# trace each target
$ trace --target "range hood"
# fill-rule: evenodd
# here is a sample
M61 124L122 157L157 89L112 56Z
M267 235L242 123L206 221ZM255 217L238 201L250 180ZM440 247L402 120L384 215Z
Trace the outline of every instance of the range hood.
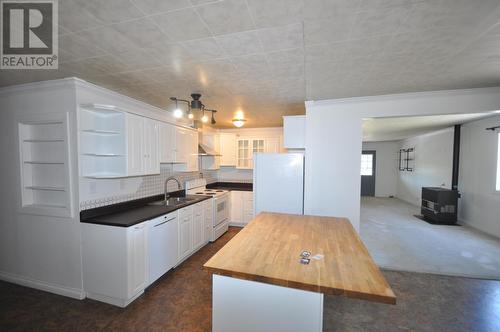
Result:
M202 143L199 143L198 148L198 155L201 156L220 156L222 155L213 149Z

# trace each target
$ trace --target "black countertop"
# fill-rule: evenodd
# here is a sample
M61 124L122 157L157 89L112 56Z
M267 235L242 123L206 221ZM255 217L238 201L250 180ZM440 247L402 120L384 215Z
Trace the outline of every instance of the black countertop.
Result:
M136 200L83 211L80 212L80 221L83 223L89 223L103 225L123 227L129 227L134 225L175 211L185 207L212 198L209 196L193 195L189 195L186 197L194 199L184 203L173 206L152 206L147 204L149 203L163 199L163 194L142 199Z
M206 188L213 189L229 190L242 191L253 191L253 184L251 183L246 183L226 182L217 182L215 183L207 184Z

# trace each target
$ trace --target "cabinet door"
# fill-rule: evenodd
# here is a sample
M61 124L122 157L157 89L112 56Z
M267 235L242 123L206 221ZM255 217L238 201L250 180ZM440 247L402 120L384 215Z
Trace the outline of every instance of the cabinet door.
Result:
M265 142L265 151L263 152L270 153L279 153L281 150L280 138L279 137L276 137L272 138L267 138Z
M236 149L236 135L228 133L220 133L220 155L221 153L220 162L220 166L237 166Z
M204 243L204 226L203 209L203 205L202 203L198 203L193 206L193 248L196 249L201 247Z
M188 137L187 146L188 152L188 156L187 171L198 171L198 133L195 131L189 131L187 137Z
M171 163L175 162L175 155L176 137L176 133L175 126L165 123L161 123L159 128L160 134L159 133L160 139L159 143L160 149L160 163Z
M242 211L243 215L242 219L244 224L248 224L254 217L253 210L253 192L242 192Z
M185 258L191 254L193 246L192 243L192 221L193 217L192 212L192 207L188 207L183 209L179 213L179 241L178 239L179 247L179 261L181 261Z
M159 149L159 123L153 119L144 118L144 129L143 133L144 137L142 141L143 142L144 160L143 174L160 174Z
M212 199L211 199L204 201L204 216L205 226L204 233L205 243L208 243L211 239L213 227L213 216L214 218Z
M251 140L247 139L238 139L237 142L237 167L240 168L251 168L250 162L251 158L251 154L250 145Z
M189 159L189 130L183 128L177 127L175 129L176 154L176 158L175 162L180 163L187 163Z
M127 176L142 175L143 159L143 146L142 142L143 138L143 118L134 114L128 113L126 115L126 124L127 146Z
M148 275L147 256L148 251L147 248L148 244L147 239L147 230L146 223L142 223L131 227L127 230L128 254L128 292L129 298L142 291L143 291L147 284Z
M231 214L230 219L232 223L243 223L242 194L242 192L238 191L231 191L230 195L231 199Z
M250 166L249 167L253 169L253 156L257 153L263 153L265 152L265 148L266 142L264 139L254 139L250 142L252 142L252 146L249 163Z

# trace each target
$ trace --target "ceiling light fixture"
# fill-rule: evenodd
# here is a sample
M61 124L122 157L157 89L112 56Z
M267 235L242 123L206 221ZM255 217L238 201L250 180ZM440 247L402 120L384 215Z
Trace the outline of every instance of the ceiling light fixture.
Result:
M191 120L195 118L194 112L197 111L202 112L200 119L203 123L209 123L209 118L206 112L212 112L210 122L212 125L216 124L215 116L214 114L217 110L210 109L206 109L204 104L200 100L202 94L196 93L191 94L192 100L190 101L182 99L179 99L175 97L170 97L170 99L176 103L176 108L172 114L177 118L181 118L184 113L178 106L178 102L184 102L188 104L188 108L187 117Z
M241 111L237 111L235 116L232 121L233 125L238 128L242 127L245 123L245 121L243 111L239 110Z

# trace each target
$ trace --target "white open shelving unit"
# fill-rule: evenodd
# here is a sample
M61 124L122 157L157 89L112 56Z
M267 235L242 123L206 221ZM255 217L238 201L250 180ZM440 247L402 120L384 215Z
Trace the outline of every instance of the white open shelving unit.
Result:
M22 213L50 216L69 217L73 215L71 192L69 147L68 114L40 114L26 119L20 120L18 124L19 138L21 177L21 205L20 209Z
M114 106L97 104L80 105L80 156L81 160L82 176L92 178L114 178L126 176L127 171L126 144L126 113Z

